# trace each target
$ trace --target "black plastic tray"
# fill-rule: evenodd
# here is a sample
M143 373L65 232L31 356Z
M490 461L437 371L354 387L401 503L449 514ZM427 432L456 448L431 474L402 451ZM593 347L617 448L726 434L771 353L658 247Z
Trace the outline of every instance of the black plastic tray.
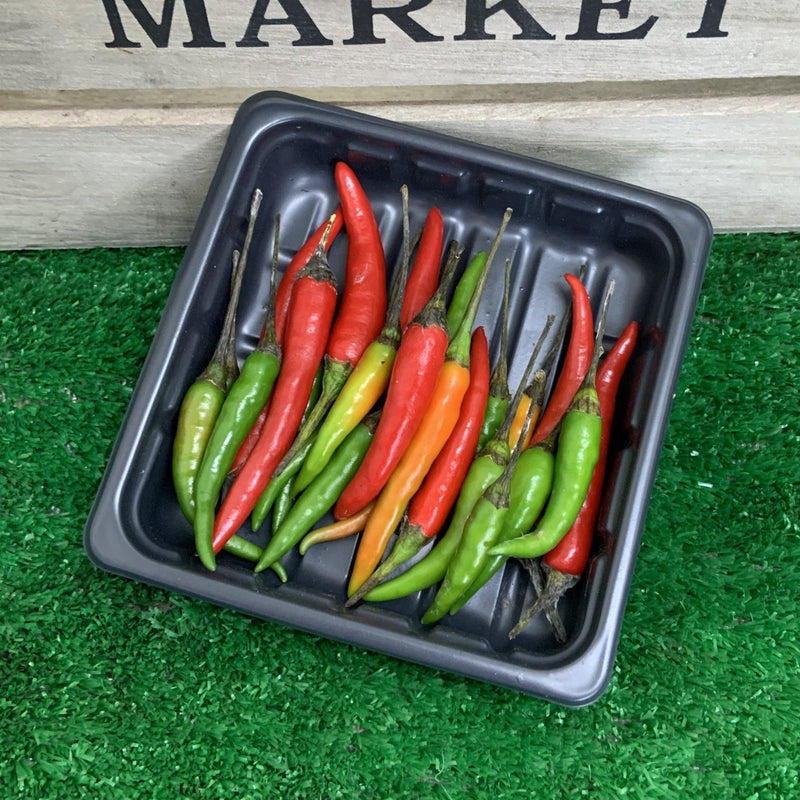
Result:
M627 185L430 132L278 93L262 93L245 102L236 116L223 155L170 294L85 529L85 548L94 563L105 570L338 640L517 690L570 706L586 705L601 696L610 678L626 600L671 403L712 240L712 229L705 214L692 204ZM469 253L488 247L507 205L515 209L477 318L498 350L503 260L512 258L510 378L514 389L547 313L562 314L570 299L563 273L587 266L586 283L596 309L609 278L617 282L607 325L607 348L632 318L640 323L640 339L620 390L600 541L585 576L559 606L570 638L559 646L544 618L536 620L513 642L506 635L532 597L526 579L513 561L457 614L427 628L418 624L434 590L393 602L344 609L345 590L355 539L315 546L302 558L295 553L284 559L290 581L282 585L270 570L254 576L252 565L221 553L215 574L204 570L194 552L192 531L178 508L170 478L171 445L182 395L212 355L227 300L232 250L242 245L251 193L258 187L265 192L238 314L238 355L243 359L257 340L267 296L274 214L281 212L281 266L337 204L332 165L341 158L351 164L372 200L392 270L398 259L402 225L399 186L409 185L413 231L434 203L443 211L447 238L457 238ZM331 249L331 265L342 274L346 240L342 235ZM242 531L256 542L267 535Z

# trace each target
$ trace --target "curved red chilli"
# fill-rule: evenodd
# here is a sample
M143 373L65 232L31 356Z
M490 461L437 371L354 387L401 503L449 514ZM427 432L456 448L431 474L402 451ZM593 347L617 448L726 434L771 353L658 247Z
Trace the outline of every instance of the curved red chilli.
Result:
M380 420L371 444L356 474L345 489L334 507L334 515L337 519L352 516L378 495L402 456L419 425L436 387L438 374L443 364L448 344L447 331L438 325L424 325L414 322L405 331L397 352Z
M334 172L349 242L344 284L340 307L329 338L327 352L332 359L355 365L370 342L379 335L385 320L387 300L386 293L385 255L377 223L367 196L352 169L345 162L337 162Z
M428 212L412 269L406 283L400 317L401 330L405 329L433 295L438 285L443 253L444 235L444 223L441 213L437 207L432 207Z
M559 423L581 385L591 365L594 346L593 319L590 300L587 291L579 279L570 273L565 276L572 293L572 322L570 338L564 363L551 396L547 403L531 438L530 445L536 444L544 440Z
M283 275L276 291L275 322L278 341L282 347L285 334L286 321L293 285L298 272L310 261L321 241L331 218L327 219L316 229L291 259ZM333 213L334 219L325 246L326 251L330 248L344 224L342 209L338 206Z

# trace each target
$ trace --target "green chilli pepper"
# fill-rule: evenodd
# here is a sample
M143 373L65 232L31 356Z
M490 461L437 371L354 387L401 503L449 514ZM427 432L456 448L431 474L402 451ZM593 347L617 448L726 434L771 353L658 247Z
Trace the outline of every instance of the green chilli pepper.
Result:
M458 330L469 306L470 300L479 281L489 254L485 251L478 251L469 262L456 285L447 310L447 330L454 332Z
M183 398L179 412L176 435L173 444L172 470L173 482L179 504L187 520L193 523L195 514L195 485L206 447L229 389L239 374L235 350L236 314L248 251L258 209L261 199L261 192L257 189L251 202L249 224L242 252L234 250L230 292L222 330L211 359L202 373L189 388Z
M280 218L276 218L271 277L271 284L267 315L262 334L255 349L245 359L238 377L231 385L223 403L207 444L196 482L194 527L196 548L201 561L210 570L215 569L215 557L212 542L216 503L224 482L239 449L268 400L281 366L280 349L277 341L274 316Z
M601 421L596 392L592 384L579 390L562 420L554 466L553 488L543 518L532 532L497 544L490 551L492 555L522 558L537 558L555 547L573 524L583 504L599 454L601 431Z
M505 518L497 539L498 543L519 536L528 531L538 518L548 499L552 487L554 467L554 436L539 444L528 448L522 452L511 480L509 500L509 511ZM507 559L502 554L488 557L482 569L469 587L451 608L451 613L455 613L476 593L480 590L503 565Z
M602 433L602 422L599 402L595 383L598 363L602 350L602 341L607 312L615 281L610 281L606 292L595 338L595 344L589 369L581 385L562 418L555 461L552 491L542 518L533 531L495 545L490 554L525 559L536 558L545 554L558 544L576 520L587 494L594 470L599 458Z
M373 413L357 424L333 454L324 468L297 499L267 545L255 568L256 573L275 564L332 508L341 492L358 469L372 440L379 413Z
M190 522L194 522L195 512L195 486L197 475L208 440L224 400L225 393L220 384L205 371L198 380L190 386L183 399L179 413L177 429L173 445L172 472L174 486L179 505L186 519Z
M527 412L520 437L499 477L485 489L475 505L466 523L458 546L449 563L444 577L431 605L422 618L423 625L435 622L448 613L454 613L453 607L474 582L484 567L490 547L497 542L509 512L512 477L522 452L522 445L532 424L534 407L531 402ZM549 317L539 343L540 345L549 330L553 317ZM531 359L530 366L538 353L538 345ZM527 374L520 385L525 386ZM517 398L521 398L521 392L517 392Z
M234 383L220 411L215 427L209 440L196 482L195 497L196 502L194 524L196 547L202 561L207 568L214 570L214 556L212 540L216 502L226 477L238 450L268 399L280 367L280 359L276 352L258 347L244 362L240 376Z

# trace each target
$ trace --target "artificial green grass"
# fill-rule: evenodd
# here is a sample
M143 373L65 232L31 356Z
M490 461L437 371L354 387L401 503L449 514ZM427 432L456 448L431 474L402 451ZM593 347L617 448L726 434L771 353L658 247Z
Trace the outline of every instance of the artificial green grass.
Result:
M0 253L3 287L0 305L0 632L0 796L30 798L351 798L676 797L787 798L800 781L796 749L800 733L798 538L800 467L799 401L800 235L724 235L716 238L673 408L628 605L612 683L604 696L589 708L569 710L498 688L305 634L104 573L87 561L81 541L84 523L183 251L179 249L61 251Z

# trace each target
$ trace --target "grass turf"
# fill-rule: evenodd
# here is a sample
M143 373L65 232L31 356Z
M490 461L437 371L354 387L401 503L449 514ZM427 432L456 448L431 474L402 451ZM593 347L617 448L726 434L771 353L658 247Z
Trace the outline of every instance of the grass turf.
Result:
M181 248L0 253L4 282L0 311L0 648L0 796L29 798L234 797L340 798L619 797L721 796L763 800L791 796L800 778L795 749L800 732L798 535L800 471L799 409L800 235L721 235L715 242L668 428L611 684L605 696L587 709L568 710L501 689L328 641L104 573L91 566L82 549L82 528L182 253Z

